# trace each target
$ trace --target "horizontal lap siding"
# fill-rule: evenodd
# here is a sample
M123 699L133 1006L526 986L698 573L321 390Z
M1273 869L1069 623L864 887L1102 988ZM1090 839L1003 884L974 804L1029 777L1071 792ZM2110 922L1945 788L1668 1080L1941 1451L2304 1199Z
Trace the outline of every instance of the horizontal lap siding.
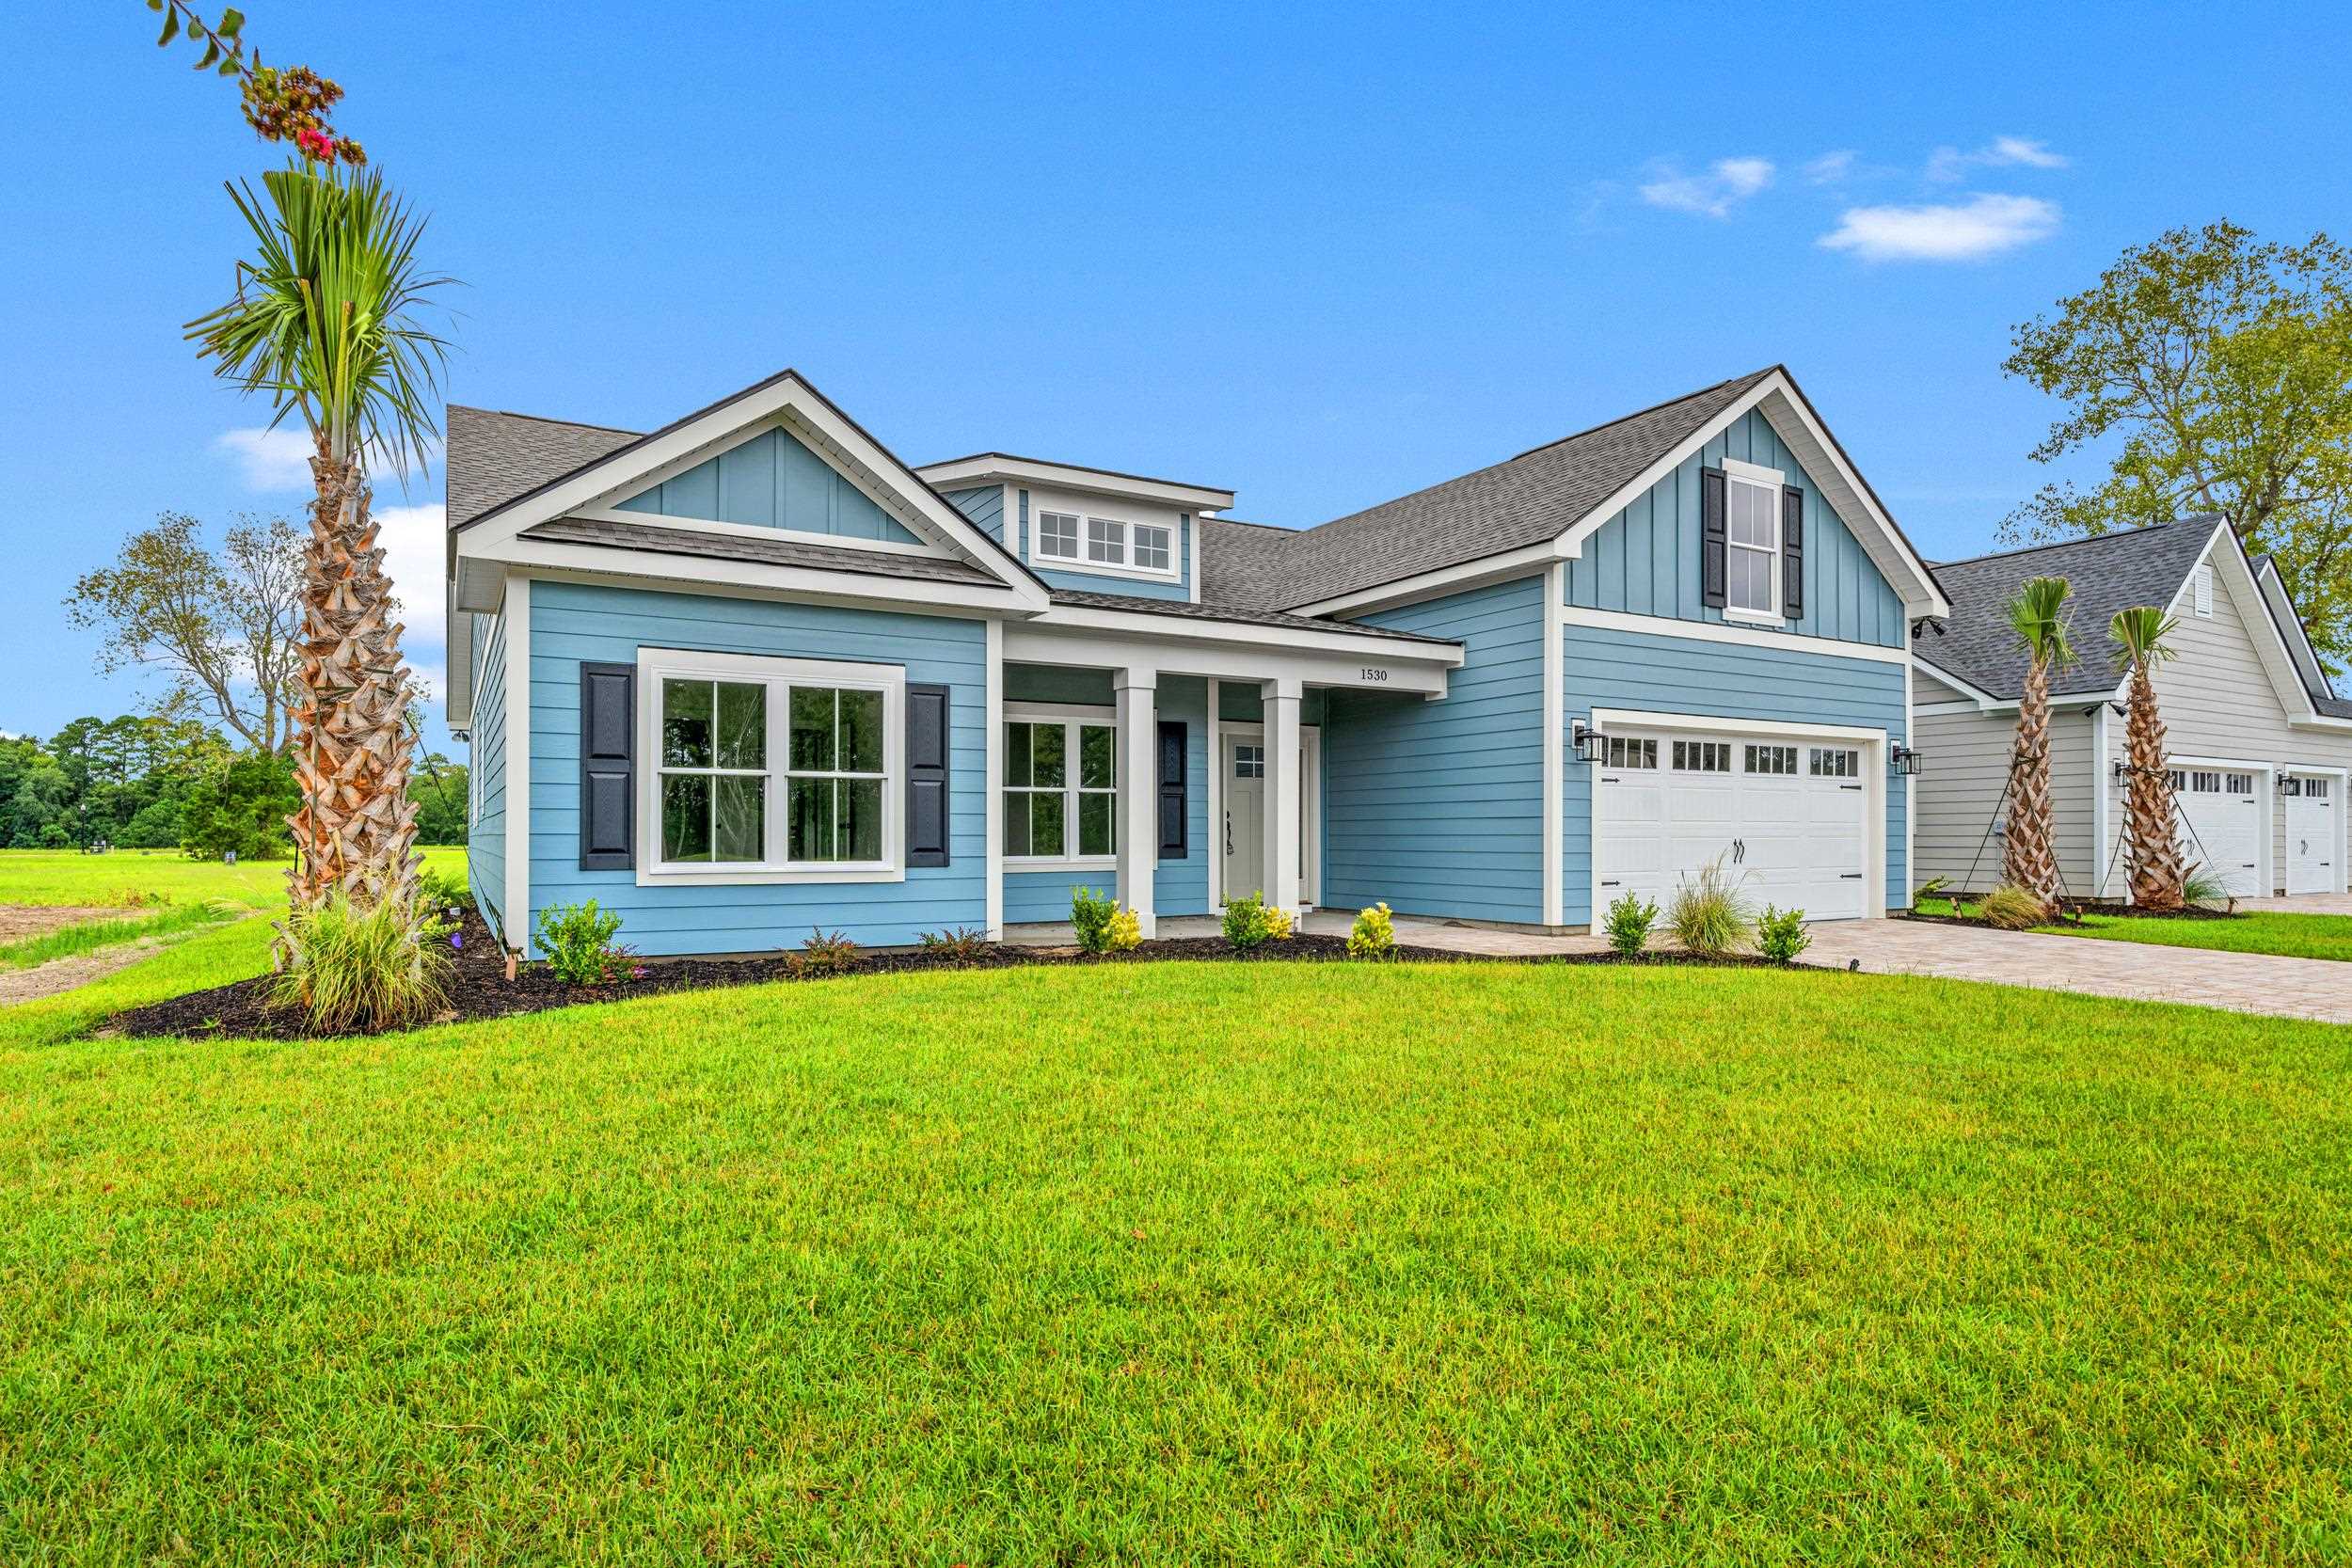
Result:
M1156 698L1156 719L1186 724L1187 770L1187 858L1158 863L1153 890L1155 911L1165 916L1208 912L1207 875L1211 844L1207 816L1206 682L1197 677L1163 677ZM1067 922L1075 889L1086 886L1109 895L1116 884L1115 867L1076 871L1021 871L1008 868L1004 879L1004 917L1009 923ZM1009 665L1006 667L1007 702L1043 702L1101 707L1104 721L1116 720L1107 672ZM1148 775L1142 782L1150 789L1156 782Z
M625 917L620 941L649 956L795 947L816 927L840 930L866 946L911 944L923 931L981 924L985 917L985 631L978 621L548 582L533 583L532 612L532 896L534 909L593 897ZM950 686L950 865L908 869L903 882L638 887L633 871L583 871L579 868L579 665L585 660L634 663L641 645L904 666L908 681Z
M1466 663L1450 677L1448 696L1435 702L1336 690L1327 693L1323 726L1324 782L1322 903L1345 909L1385 900L1400 912L1534 924L1542 919L1542 578L1532 578L1362 617L1366 624L1461 640Z
M1719 466L1726 456L1778 469L1804 491L1804 618L1782 624L1799 635L1899 647L1907 631L1901 604L1868 557L1761 412L1751 411L1605 524L1584 542L1580 558L1568 562L1568 603L1574 607L1723 624L1724 612L1703 605L1700 589L1699 490L1701 468Z
M2016 729L2015 714L1923 713L1915 719L1923 767L1917 779L1916 881L1944 877L1957 889L1984 892L1999 881L2004 855L1998 831ZM2095 723L2077 702L2053 715L2051 729L2052 794L2056 844L2062 879L2069 892L2087 896L2094 892L2098 870L2093 851L2095 801L2090 784L2095 767ZM1918 701L1948 700L1922 685L1914 694Z
M469 831L468 867L469 883L478 906L491 925L505 935L502 915L504 898L506 778L505 771L506 674L505 620L473 616L475 697L469 764L478 785L480 809Z
M1895 663L1845 657L1796 648L1767 648L1568 625L1563 631L1565 713L1571 721L1599 707L1778 722L1830 724L1883 731L1890 740L1907 740L1903 666ZM1591 829L1592 768L1564 750L1564 921L1576 926L1591 922ZM1905 805L1900 781L1889 780L1886 791L1886 896L1891 907L1909 896L1904 851Z

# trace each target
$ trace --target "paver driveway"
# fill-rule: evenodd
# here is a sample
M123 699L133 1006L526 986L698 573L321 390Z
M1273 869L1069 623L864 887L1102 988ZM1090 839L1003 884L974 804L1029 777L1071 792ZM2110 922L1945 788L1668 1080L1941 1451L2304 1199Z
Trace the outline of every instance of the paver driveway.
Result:
M2254 1013L2352 1023L2352 962L2151 945L2056 935L2005 932L1922 921L1889 919L1820 924L1811 927L1815 939L1804 961L1836 968L1856 959L1864 970L1987 981L2121 998L2195 1004Z

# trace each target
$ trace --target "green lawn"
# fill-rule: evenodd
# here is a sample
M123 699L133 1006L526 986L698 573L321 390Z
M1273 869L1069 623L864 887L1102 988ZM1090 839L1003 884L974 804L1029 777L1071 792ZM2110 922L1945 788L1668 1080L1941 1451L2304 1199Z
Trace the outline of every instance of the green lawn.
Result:
M2344 1561L2352 1545L2352 1049L2343 1029L2059 995L1842 973L1559 968L1170 965L899 976L681 996L345 1044L69 1039L102 1008L252 971L261 921L205 930L82 994L0 1011L0 1560L392 1562L1846 1561Z
M2352 916L2255 911L2222 920L2187 920L2088 914L2081 925L2062 924L2033 928L2040 933L2179 947L2352 961ZM1975 903L1958 903L1939 895L1916 903L1915 911L1930 915L1976 914Z

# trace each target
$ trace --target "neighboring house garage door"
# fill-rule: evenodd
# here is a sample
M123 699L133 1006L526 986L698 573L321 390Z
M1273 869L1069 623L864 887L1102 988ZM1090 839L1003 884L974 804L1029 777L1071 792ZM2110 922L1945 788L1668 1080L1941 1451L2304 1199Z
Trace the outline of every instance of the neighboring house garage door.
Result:
M1629 890L1664 908L1681 879L1719 860L1756 904L1803 909L1810 919L1859 918L1870 913L1868 873L1870 858L1868 752L1859 745L1745 736L1626 733L1608 737L1606 765L1595 768L1596 927L1611 902Z
M2343 872L2336 863L2343 838L2344 792L2334 777L2289 774L2280 784L2285 834L2284 887L2289 895L2344 891Z
M2263 885L2261 840L2265 825L2260 789L2262 775L2222 768L2174 768L2171 777L2182 819L2181 843L2187 862L2210 871L2232 895L2259 897L2270 890Z

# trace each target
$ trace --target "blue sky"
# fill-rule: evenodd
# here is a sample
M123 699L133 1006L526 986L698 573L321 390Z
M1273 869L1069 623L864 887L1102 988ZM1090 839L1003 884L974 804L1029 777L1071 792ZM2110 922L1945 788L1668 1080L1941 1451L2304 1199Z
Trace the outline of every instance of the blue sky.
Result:
M2280 239L2352 226L2352 127L2327 12L2200 7L1825 8L949 8L249 2L248 35L273 61L313 63L350 90L341 121L433 215L432 260L463 279L453 400L644 429L790 363L912 463L991 447L1234 487L1237 515L1302 526L1349 512L1724 376L1785 360L1913 537L1932 556L1970 554L2045 474L2025 457L2052 410L1998 371L2010 329L2164 228L2227 216ZM58 605L74 578L166 507L210 519L298 505L300 474L248 434L265 415L213 383L180 341L179 324L226 295L240 236L219 182L273 162L237 119L232 89L151 48L152 19L135 0L92 1L46 14L39 65L16 71L0 134L0 474L2 730L46 734L75 714L129 706L135 686L100 678ZM438 675L437 479L379 495L419 626L414 662Z

